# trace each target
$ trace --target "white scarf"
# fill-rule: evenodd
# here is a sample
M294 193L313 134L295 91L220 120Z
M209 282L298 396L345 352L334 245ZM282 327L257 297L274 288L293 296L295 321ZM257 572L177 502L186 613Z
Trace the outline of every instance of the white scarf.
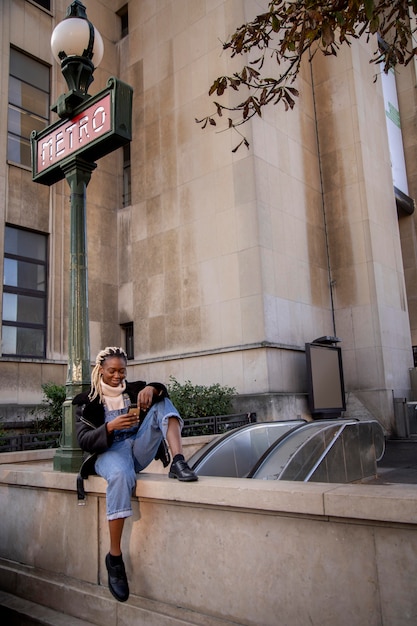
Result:
M124 404L123 393L126 388L126 382L123 380L119 386L115 387L105 384L101 379L101 384L103 397L106 405L109 410L118 410L124 408Z

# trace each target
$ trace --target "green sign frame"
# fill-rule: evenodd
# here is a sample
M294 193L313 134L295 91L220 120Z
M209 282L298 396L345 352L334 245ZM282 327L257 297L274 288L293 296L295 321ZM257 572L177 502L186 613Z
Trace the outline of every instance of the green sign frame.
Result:
M120 147L129 143L132 138L132 111L133 89L127 84L114 77L110 77L107 82L107 87L95 95L88 98L80 105L74 109L71 119L60 119L39 132L32 130L31 137L32 177L33 181L49 186L65 178L65 169L76 156L91 163L108 154Z

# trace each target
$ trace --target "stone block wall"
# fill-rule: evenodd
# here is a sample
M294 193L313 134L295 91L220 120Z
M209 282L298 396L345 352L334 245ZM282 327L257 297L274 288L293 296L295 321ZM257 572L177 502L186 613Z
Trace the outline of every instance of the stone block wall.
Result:
M108 548L108 533L105 515L105 482L96 476L87 480L87 506L77 506L74 475L51 471L50 459L34 455L23 464L20 456L14 464L8 454L0 467L0 497L2 516L0 535L0 589L101 626L137 624L172 626L186 625L225 626L275 626L279 624L334 626L368 625L410 626L416 622L417 606L414 581L417 550L416 486L312 484L203 477L196 483L186 485L152 473L140 475L133 500L134 514L125 527L123 550L132 595L126 604L117 603L108 592L104 558Z

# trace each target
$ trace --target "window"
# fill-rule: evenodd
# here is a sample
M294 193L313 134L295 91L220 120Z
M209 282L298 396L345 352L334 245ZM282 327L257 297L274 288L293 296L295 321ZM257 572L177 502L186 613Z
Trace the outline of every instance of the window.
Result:
M133 322L128 322L130 323L121 324L121 327L124 332L125 345L125 349L128 359L130 360L134 359L134 339Z
M123 147L123 195L122 199L123 207L129 206L131 203L131 162L130 143Z
M51 3L50 0L31 0L36 4L48 10L50 10L51 6L50 7Z
M31 166L30 141L31 130L41 131L49 122L50 85L50 67L11 47L10 54L8 122L8 160L12 162L27 166Z
M8 226L5 227L5 242L3 292L2 347L2 356L45 357L46 325L47 265L47 236L42 234Z
M120 18L121 24L121 38L123 38L128 35L129 31L128 24L128 6L126 3L118 12L117 10L117 14Z

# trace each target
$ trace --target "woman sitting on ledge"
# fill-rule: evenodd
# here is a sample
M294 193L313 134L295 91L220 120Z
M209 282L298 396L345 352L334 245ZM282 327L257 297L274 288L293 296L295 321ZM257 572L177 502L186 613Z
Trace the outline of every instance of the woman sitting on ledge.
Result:
M119 347L108 347L98 353L92 375L91 391L78 394L72 402L76 407L76 425L78 442L82 450L93 454L88 459L89 466L93 463L94 471L108 482L106 497L107 517L109 524L110 548L105 560L110 591L116 599L122 602L128 600L129 590L121 549L121 540L125 517L132 516L131 497L136 487L136 474L145 469L155 457L162 458L157 449L167 440L173 458L168 477L187 482L198 480L184 459L181 440L182 418L169 399L166 387L162 383L126 382L127 354Z

